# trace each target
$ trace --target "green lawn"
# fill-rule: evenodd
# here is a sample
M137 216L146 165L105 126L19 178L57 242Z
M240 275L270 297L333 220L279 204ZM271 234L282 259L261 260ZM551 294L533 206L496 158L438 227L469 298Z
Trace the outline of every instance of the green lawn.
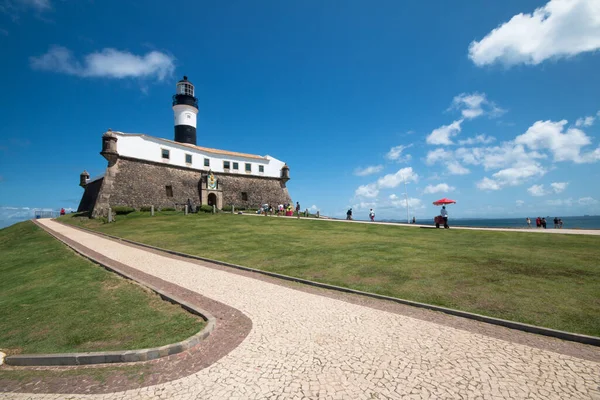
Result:
M161 247L306 279L387 295L568 331L600 336L600 236L432 229L291 219L272 217L254 217L225 214L202 214L185 216L179 213L150 217L148 213L134 213L127 216L119 216L114 224L70 216L62 217L62 221Z
M159 346L179 341L199 332L205 324L203 320L186 312L180 307L164 301L157 295L90 262L79 256L31 222L27 221L0 230L0 350L8 354L33 353L48 353L134 349Z

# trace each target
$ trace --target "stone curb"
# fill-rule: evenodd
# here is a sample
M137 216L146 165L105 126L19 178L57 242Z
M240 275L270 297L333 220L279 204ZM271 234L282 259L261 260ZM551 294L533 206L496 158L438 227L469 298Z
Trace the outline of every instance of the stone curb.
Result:
M96 264L127 279L133 280L157 293L162 299L181 306L185 310L202 318L207 322L206 326L198 333L182 341L154 348L100 352L66 353L44 354L28 354L9 356L4 359L5 364L13 366L68 366L113 363L125 363L147 361L183 352L195 346L200 342L208 337L214 329L216 324L215 318L208 312L161 290L150 284L136 280L117 268L103 263L95 259L84 251L75 248L67 244L58 236L36 221L31 221L55 238L82 256Z
M224 266L265 275L276 278L331 290L343 292L384 300L391 301L402 304L441 312L452 315L522 331L595 346L600 346L600 337L586 335L563 331L517 322L487 316L429 304L388 296L312 281L304 279L252 268L203 257L183 253L150 245L92 230L87 228L66 224L60 221L55 221L67 226L110 238L116 240L182 257L204 261Z

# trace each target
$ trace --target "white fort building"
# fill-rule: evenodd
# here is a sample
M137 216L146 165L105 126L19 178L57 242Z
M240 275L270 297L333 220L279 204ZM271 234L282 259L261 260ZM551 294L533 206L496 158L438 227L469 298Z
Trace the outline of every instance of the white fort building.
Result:
M142 134L133 134L110 130L103 134L101 155L107 159L108 165L104 174L91 180L86 170L80 176L80 184L85 190L78 208L79 212L89 212L92 217L106 215L108 207L129 206L136 208L153 205L156 209L176 207L189 202L196 206L203 205L214 205L220 209L225 206L256 207L263 203L275 204L292 203L286 185L290 178L288 166L282 161L268 155L263 156L196 146L196 126L198 106L192 83L185 77L177 83L172 105L174 114L174 141Z

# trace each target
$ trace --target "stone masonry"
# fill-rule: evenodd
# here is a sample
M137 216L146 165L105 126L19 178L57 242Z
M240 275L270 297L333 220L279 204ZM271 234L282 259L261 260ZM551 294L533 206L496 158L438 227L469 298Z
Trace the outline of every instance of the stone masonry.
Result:
M90 211L93 217L106 216L108 207L127 206L137 208L154 205L156 209L174 207L179 204L185 204L189 199L195 205L208 204L205 181L206 172L187 168L122 157L118 158L109 164L99 190L97 181L86 186L78 211ZM256 207L264 203L276 204L291 203L291 199L284 182L278 179L229 174L214 174L218 181L219 188L222 192L222 206L233 205L237 207Z
M286 186L282 181L276 179L251 176L227 175L215 175L223 189L223 205L233 205L236 207L254 207L266 203L275 206L279 204L291 203L291 199ZM242 193L246 193L247 200L243 200Z

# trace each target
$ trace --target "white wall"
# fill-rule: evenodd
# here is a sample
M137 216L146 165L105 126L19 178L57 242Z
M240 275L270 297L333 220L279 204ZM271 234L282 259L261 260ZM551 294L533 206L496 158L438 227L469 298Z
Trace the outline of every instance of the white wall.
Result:
M196 127L197 117L198 110L196 108L186 105L177 105L173 107L174 111L174 125L186 125Z
M267 155L260 159L229 155L217 154L170 142L144 135L126 134L114 132L117 137L117 150L119 155L133 158L206 171L211 170L216 173L221 172L226 172L223 167L223 161L230 161L230 168L227 172L233 174L260 176L279 178L284 162ZM162 149L168 149L170 157L168 160L162 158ZM185 154L192 154L192 164L185 164ZM248 174L245 170L245 163L250 163L253 171ZM204 158L209 158L210 167L204 167ZM239 162L239 170L233 170L233 162ZM264 165L264 173L259 173L259 165Z

